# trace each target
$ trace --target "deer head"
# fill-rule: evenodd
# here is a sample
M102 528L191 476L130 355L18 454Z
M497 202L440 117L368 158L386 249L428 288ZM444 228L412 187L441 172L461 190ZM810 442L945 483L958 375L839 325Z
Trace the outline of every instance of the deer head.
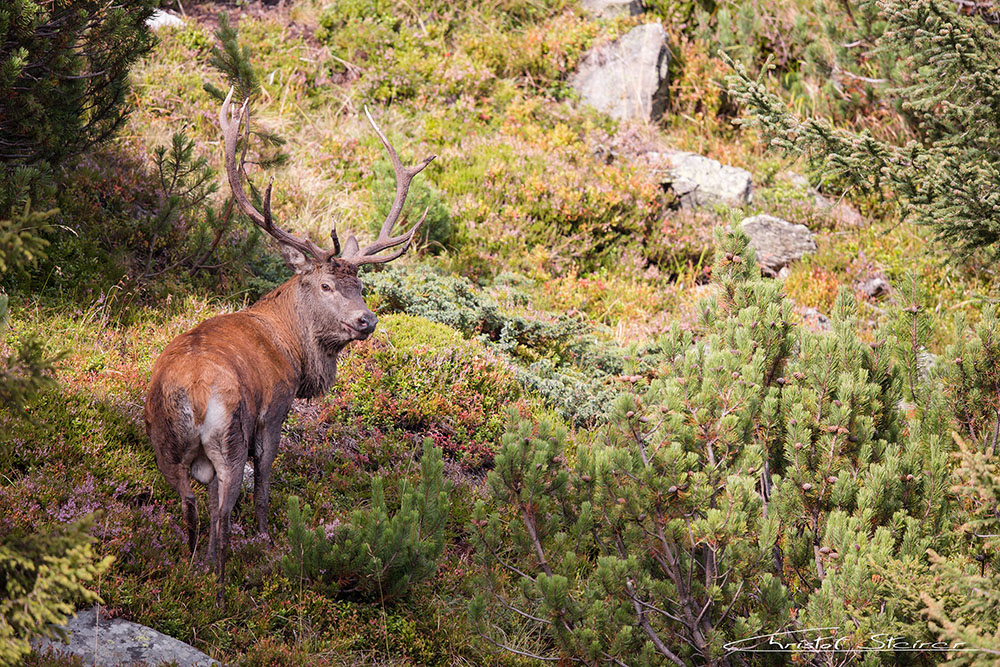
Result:
M219 117L224 139L226 172L236 204L259 227L277 241L285 261L301 277L299 282L304 298L313 304L307 310L315 315L314 327L322 345L332 349L342 347L347 341L365 338L374 331L377 319L363 301L357 271L361 265L387 263L401 256L409 248L428 211L406 232L397 236L390 235L402 211L411 180L437 156L431 155L412 167L403 165L397 154L366 108L365 114L388 153L394 167L396 188L395 198L374 242L362 248L353 233L341 244L335 225L331 228L332 249L323 249L310 240L298 237L276 226L273 221L270 207L273 177L267 186L263 200L263 212L257 210L244 190L245 160L250 128L247 99L237 110L232 107L232 87L221 107ZM246 115L243 150L237 159L238 139ZM395 248L393 252L383 252Z

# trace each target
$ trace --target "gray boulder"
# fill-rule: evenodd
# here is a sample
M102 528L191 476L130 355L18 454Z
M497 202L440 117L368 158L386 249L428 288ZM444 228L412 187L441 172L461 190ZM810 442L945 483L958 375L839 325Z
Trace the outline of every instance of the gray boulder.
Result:
M643 9L642 4L639 0L582 0L581 7L596 18L611 18L619 16L636 16L642 13Z
M678 199L682 208L694 208L707 205L722 204L733 207L742 207L751 203L753 186L751 174L743 169L723 164L717 161L701 155L685 152L673 152L664 154L670 165L662 171L661 182L672 191Z
M593 48L584 55L576 73L571 76L570 83L585 103L619 120L630 119L650 120L658 118L665 110L669 83L668 70L670 55L666 45L666 35L660 23L651 23L636 27L614 42Z
M741 224L742 229L750 237L750 244L755 250L758 262L766 274L774 276L784 267L805 255L816 251L817 247L812 234L808 228L803 225L790 223L782 219L767 215L758 215L744 219Z
M199 667L220 664L208 656L187 644L147 627L121 619L106 620L99 616L99 606L78 612L63 628L68 634L68 644L56 639L39 638L32 642L33 649L41 653L50 650L54 653L81 657L85 664L103 667L118 667L122 665L140 665L159 666L165 663L175 663L179 667Z

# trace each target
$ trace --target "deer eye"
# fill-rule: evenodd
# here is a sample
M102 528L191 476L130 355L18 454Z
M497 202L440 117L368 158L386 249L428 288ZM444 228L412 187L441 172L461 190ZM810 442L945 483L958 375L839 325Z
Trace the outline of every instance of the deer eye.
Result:
M326 283L322 283L321 286L322 290L326 291L330 291L331 289L330 285Z

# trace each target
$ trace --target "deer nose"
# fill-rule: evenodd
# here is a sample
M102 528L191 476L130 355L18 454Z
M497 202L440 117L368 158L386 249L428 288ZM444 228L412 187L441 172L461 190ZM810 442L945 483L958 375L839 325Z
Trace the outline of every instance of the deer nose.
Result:
M376 315L370 311L364 313L357 318L357 329L366 334L370 334L375 330L378 319Z

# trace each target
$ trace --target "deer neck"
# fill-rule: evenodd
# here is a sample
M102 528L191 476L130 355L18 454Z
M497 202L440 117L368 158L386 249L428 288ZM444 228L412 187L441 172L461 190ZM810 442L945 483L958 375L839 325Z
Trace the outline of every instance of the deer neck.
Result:
M298 367L296 398L313 398L324 394L336 380L336 366L340 351L348 344L320 344L321 332L315 330L314 319L310 316L302 298L298 275L288 281L263 297L250 309L273 324L273 335L281 340L281 345L289 350L290 356Z

